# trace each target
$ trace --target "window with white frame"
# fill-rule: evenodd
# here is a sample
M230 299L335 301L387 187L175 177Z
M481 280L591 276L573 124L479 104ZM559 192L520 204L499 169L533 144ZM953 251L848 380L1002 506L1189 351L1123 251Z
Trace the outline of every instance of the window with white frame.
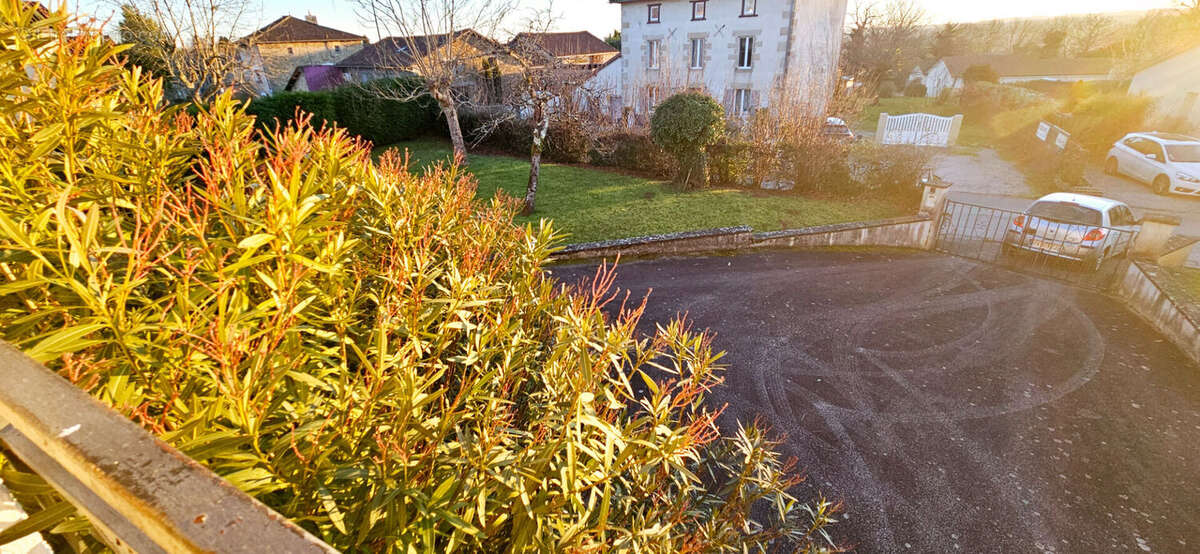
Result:
M735 115L740 116L748 115L752 111L754 107L752 103L752 91L749 89L736 89L734 96L734 106L733 106Z
M704 38L691 38L690 63L690 69L702 69L704 66Z
M661 23L661 4L649 4L647 7L648 11L648 15L647 22L654 24Z
M757 16L756 5L757 4L756 0L742 0L742 7L741 16L745 17L750 16Z
M659 103L660 91L658 86L652 85L646 87L646 96L647 106L651 111Z
M692 3L692 21L706 20L706 10L707 0L694 0Z
M647 43L647 67L650 69L658 69L660 66L661 42L660 40L649 40Z
M754 37L750 36L744 36L738 38L738 63L737 67L740 69L747 69L752 68L754 51Z

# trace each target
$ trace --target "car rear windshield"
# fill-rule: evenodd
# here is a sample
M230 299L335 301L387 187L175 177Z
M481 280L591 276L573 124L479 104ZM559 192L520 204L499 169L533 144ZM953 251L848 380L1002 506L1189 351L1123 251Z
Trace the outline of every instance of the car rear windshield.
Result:
M1030 215L1052 221L1094 226L1100 226L1103 222L1103 217L1100 211L1080 205L1062 202L1039 202L1030 208Z
M1192 163L1200 163L1200 144L1194 145L1170 145L1166 146L1168 158L1171 162Z

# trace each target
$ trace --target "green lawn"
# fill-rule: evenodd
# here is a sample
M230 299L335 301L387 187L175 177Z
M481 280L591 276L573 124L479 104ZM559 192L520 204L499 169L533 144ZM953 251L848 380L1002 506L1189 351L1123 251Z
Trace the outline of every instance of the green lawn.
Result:
M861 131L876 132L880 114L900 115L914 113L926 113L942 116L951 116L963 113L957 102L939 103L936 98L918 97L880 98L877 103L864 109L855 128ZM986 126L965 117L957 145L972 147L990 147L994 141L993 132Z
M901 206L882 200L839 200L808 198L785 193L775 194L737 189L716 189L691 192L676 192L663 182L591 168L544 164L538 196L538 210L530 217L518 217L518 223L535 222L541 218L552 219L558 230L569 234L565 242L574 243L749 224L758 232L900 216L914 213L917 206ZM528 161L516 158L475 154L470 157L469 170L479 179L479 198L490 198L500 190L513 197L523 197L529 169ZM407 149L418 165L449 159L448 143L435 140L418 140L388 147Z

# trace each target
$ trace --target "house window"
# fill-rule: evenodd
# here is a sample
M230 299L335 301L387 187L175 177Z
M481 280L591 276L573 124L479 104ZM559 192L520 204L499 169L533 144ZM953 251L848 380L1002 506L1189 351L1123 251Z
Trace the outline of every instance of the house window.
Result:
M692 21L705 20L706 18L706 10L707 0L698 0L692 2Z
M692 38L691 43L690 67L693 69L702 69L704 66L704 38Z
M753 110L752 99L752 93L750 89L736 89L734 97L734 113L738 116L743 116L748 114Z
M293 47L287 47L287 54L290 55L294 54L294 52Z
M757 4L756 0L742 0L741 17L757 16L756 5Z
M340 52L341 50L341 46L339 45L334 45L334 52Z
M648 8L648 23L656 24L661 22L661 4L649 4L647 8Z
M749 36L739 37L738 58L738 63L737 67L740 69L749 69L752 67L754 50L754 37Z
M657 105L659 101L660 93L658 86L648 86L646 89L646 94L647 106L651 111Z
M648 58L647 67L650 69L659 69L661 41L657 40L651 40L647 42L647 50Z

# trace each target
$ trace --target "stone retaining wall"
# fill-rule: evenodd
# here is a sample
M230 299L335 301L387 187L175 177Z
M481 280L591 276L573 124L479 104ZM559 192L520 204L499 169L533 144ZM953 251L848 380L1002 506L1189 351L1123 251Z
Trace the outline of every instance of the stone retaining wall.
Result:
M602 258L659 256L763 248L784 247L876 246L927 249L933 223L930 217L914 216L884 220L851 223L760 233L753 233L751 228L747 226L668 234L570 245L553 256L555 262Z
M1176 345L1195 361L1200 364L1200 323L1190 317L1186 311L1163 288L1156 279L1158 266L1141 262L1132 262L1122 280L1117 293L1125 302L1128 308L1146 320L1158 331Z

